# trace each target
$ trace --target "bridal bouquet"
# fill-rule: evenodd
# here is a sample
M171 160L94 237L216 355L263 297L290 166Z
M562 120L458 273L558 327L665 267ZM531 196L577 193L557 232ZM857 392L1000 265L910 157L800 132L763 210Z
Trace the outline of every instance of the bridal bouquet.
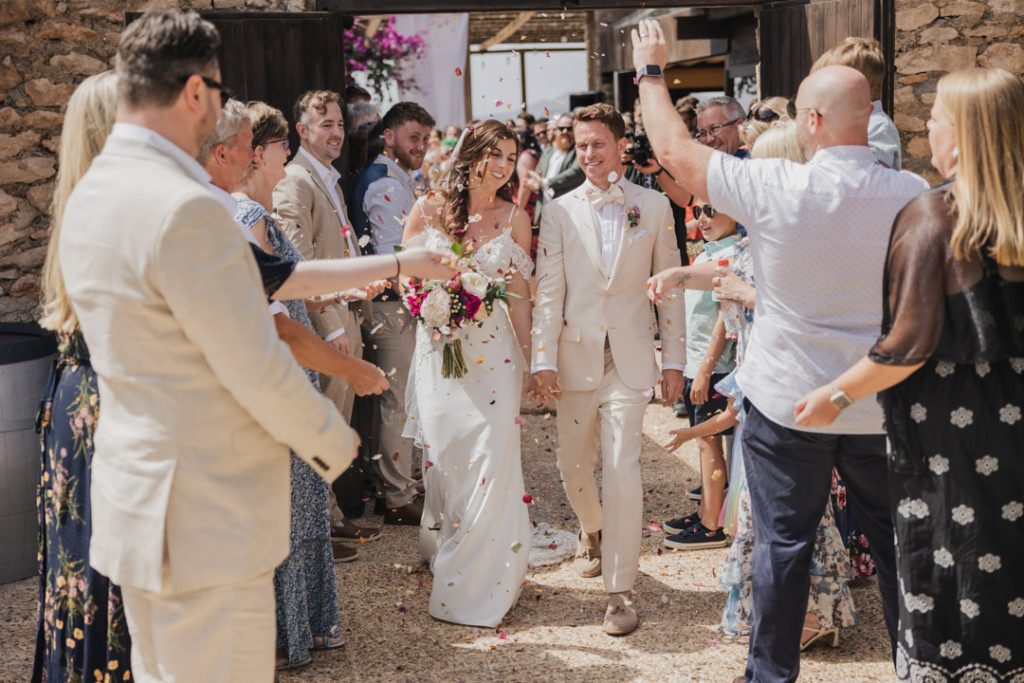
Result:
M459 335L460 331L472 325L478 326L492 314L497 301L508 301L509 296L504 279L496 280L484 275L473 267L472 258L462 256L461 246L457 243L452 247L457 257L457 275L448 281L434 280L426 281L416 278L410 280L405 298L406 305L412 316L433 330L433 339L438 340L444 339L442 367L442 378L462 378L468 372Z

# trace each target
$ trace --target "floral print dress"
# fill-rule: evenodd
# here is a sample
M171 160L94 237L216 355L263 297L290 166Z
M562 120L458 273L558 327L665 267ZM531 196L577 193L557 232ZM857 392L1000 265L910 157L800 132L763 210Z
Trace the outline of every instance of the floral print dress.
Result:
M890 446L889 482L894 512L899 598L896 669L899 681L995 683L1024 681L1024 321L1024 267L998 265L986 252L965 259L956 257L950 244L957 218L952 200L956 185L946 183L916 198L897 216L890 243L884 286L883 336L868 354L877 364L920 367L900 383L881 394Z
M734 527L734 539L722 568L720 583L729 593L718 630L737 637L749 635L752 607L752 556L754 545L750 496L746 481L742 457L733 457L726 511L727 525ZM807 611L815 614L820 628L847 627L857 624L858 619L849 584L853 576L852 566L834 517L831 504L827 506L818 527L810 570L811 582ZM730 269L747 282L753 285L753 270L748 238L744 237L735 247ZM718 391L734 400L740 421L744 418L743 394L735 380L735 370L714 386ZM743 308L743 323L737 331L737 368L742 364L754 319L752 310ZM738 509L733 524L730 509ZM737 448L743 442L736 437ZM839 476L833 471L834 481Z
M89 546L91 534L90 494L90 471L94 448L93 438L99 416L99 396L96 378L84 340L78 332L60 337L59 355L52 371L37 423L42 447L37 502L39 527L40 605L32 683L63 683L132 681L130 665L131 645L119 587L89 566Z
M277 647L287 651L289 666L297 666L310 660L310 652L317 644L340 635L338 620L338 595L330 536L327 484L311 467L293 453L291 457L291 496L290 555L276 570L274 579L277 625ZM304 260L302 255L279 229L273 216L261 204L245 198L239 203L235 218L249 230L264 218L273 255L285 260L297 262ZM291 318L312 329L312 324L302 300L284 301ZM318 373L307 369L307 375L314 386L320 390Z

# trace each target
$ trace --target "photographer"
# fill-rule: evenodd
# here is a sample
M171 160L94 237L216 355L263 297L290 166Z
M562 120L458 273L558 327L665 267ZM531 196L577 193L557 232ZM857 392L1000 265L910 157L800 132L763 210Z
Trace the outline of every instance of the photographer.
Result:
M626 179L647 188L661 190L671 201L677 244L682 255L683 265L687 265L689 261L687 250L687 227L688 213L687 208L692 202L692 196L676 183L667 171L658 163L647 137L641 128L626 133L629 142L621 158L622 162L626 167Z

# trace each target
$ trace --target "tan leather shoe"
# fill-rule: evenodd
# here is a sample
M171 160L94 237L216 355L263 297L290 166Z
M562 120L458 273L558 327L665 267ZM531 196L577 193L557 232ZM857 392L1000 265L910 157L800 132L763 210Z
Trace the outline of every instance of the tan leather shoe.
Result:
M359 557L359 553L356 549L333 540L332 544L333 550L333 558L335 563L342 563L356 561Z
M638 626L638 616L629 593L614 593L609 596L609 600L604 620L603 629L607 635L622 636L633 632Z
M593 578L602 575L601 552L601 540L600 531L592 534L585 533L581 528L579 535L579 539L573 564L575 570L582 578Z

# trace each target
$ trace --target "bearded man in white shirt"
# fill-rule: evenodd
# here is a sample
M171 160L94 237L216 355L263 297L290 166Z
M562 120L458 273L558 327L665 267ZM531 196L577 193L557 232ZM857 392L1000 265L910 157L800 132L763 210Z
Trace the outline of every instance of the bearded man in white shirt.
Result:
M833 466L847 483L848 499L870 543L878 571L883 610L894 653L899 606L882 411L876 403L864 400L851 407L849 397L833 383L832 402L844 413L828 428L814 429L798 427L795 405L810 390L829 383L868 350L881 331L884 266L893 219L908 201L929 187L921 177L888 169L878 163L868 144L868 120L872 110L869 84L861 73L847 66L826 66L804 80L796 97L798 138L808 161L802 165L782 159L740 160L695 143L675 112L662 73L669 53L659 23L644 20L632 35L639 88L651 141L659 159L685 188L743 224L748 231L758 289L755 326L737 381L745 395L746 418L741 436L756 540L752 558L753 617L746 673L736 680L791 682L798 677L801 634L806 612L811 557L817 526L828 503ZM650 286L663 294L665 278L659 275Z

